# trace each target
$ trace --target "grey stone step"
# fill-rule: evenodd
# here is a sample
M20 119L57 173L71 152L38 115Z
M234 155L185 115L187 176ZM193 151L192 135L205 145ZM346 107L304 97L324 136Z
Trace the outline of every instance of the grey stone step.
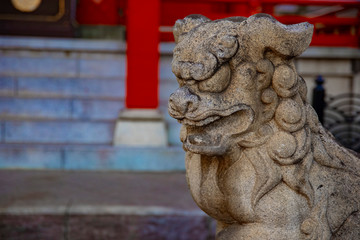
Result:
M100 120L115 121L117 118L119 113L124 107L124 101L120 100L108 100L88 99L68 98L66 99L42 98L6 97L0 97L0 119L39 119L78 120Z
M63 38L44 37L14 36L0 36L0 47L3 49L12 50L53 51L63 51L86 52L92 52L115 53L125 53L126 47L126 42L119 40L91 39Z
M37 77L78 77L82 78L87 77L118 78L124 78L125 74L126 58L125 54L104 52L100 53L88 52L65 51L61 49L51 51L37 49L39 50L19 50L5 49L0 46L2 54L0 61L0 76Z
M214 239L215 222L200 211L193 201L188 190L184 172L168 173L140 173L118 172L56 171L28 171L0 170L0 193L0 239L40 240L48 239L115 240L121 239L146 240L210 240Z
M51 77L47 78L41 77L0 77L0 95L6 96L27 97L38 97L63 98L75 97L84 98L111 99L123 100L125 95L125 83L123 78L116 79L96 78L65 78Z
M16 88L15 84L16 84L13 77L0 77L0 95L3 96L12 96L16 94Z
M9 118L61 118L70 119L72 111L71 112L72 102L68 99L32 99L8 97L2 97L0 100L0 119Z
M54 77L50 78L38 77L0 77L0 96L32 97L63 98L69 98L73 97L82 98L111 99L124 100L125 96L125 79L89 78L62 78ZM159 99L161 105L167 105L167 102L170 95L174 90L178 88L178 83L174 80L162 80L159 84Z
M64 99L30 98L0 97L0 123L1 127L0 136L0 143L36 143L59 144L67 144L71 143L78 144L111 144L113 139L113 132L116 120L120 111L124 108L124 101L85 99ZM162 113L167 126L168 140L169 144L173 146L180 146L179 134L181 125L167 114L167 107L162 105L159 108Z
M62 78L54 77L50 78L38 77L0 77L0 96L36 97L61 98L77 97L82 98L111 99L119 99L123 100L125 97L125 79L89 78ZM178 84L175 79L171 80L162 80L159 84L159 99L161 104L166 104L171 93L178 88Z
M94 78L90 79L72 78L18 78L17 89L18 95L32 96L30 95L69 97L73 96L82 97L110 98L118 98L123 99L125 92L125 83L123 79L110 79Z
M40 121L22 120L24 121L8 120L4 120L0 122L2 127L1 136L2 143L35 143L56 144L60 143L65 144L111 144L112 142L115 122L93 121L50 121L44 120Z
M110 170L133 171L182 171L186 168L184 162L185 154L181 147L121 147L93 145L80 145L58 144L54 145L44 144L0 144L0 169L53 169L76 170Z
M148 214L137 215L133 214L113 213L100 213L94 214L87 214L65 213L60 215L35 213L29 214L0 214L0 239L7 239L36 240L62 240L66 239L71 240L169 240L211 240L215 239L214 226L215 225L209 217L200 215L174 214L162 214L158 215Z

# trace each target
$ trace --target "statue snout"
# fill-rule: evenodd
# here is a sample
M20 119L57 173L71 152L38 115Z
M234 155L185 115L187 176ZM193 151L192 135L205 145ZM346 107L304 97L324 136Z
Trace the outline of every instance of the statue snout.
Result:
M170 97L168 105L169 114L173 117L178 119L180 118L184 118L186 114L186 113L196 111L199 105L199 98L196 94L191 93L188 87L181 87L171 94Z

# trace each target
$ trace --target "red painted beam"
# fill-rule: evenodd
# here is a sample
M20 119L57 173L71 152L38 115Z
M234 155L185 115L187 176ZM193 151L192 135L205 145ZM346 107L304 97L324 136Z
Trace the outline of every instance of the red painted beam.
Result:
M359 30L360 18L355 16L344 17L336 16L332 11L332 15L324 15L315 17L311 17L298 15L291 15L277 16L274 7L283 4L303 5L331 6L342 6L344 10L354 8L360 10L360 0L184 0L180 1L174 0L161 0L161 26L172 26L177 19L181 19L190 14L197 13L202 14L213 20L233 16L243 16L247 17L257 12L264 12L272 15L281 22L285 24L292 24L302 22L309 22L315 25L316 29L312 45L319 46L347 46L358 47L360 42L355 39L359 39ZM161 41L172 41L174 40L171 32L164 28L160 33ZM326 33L326 37L318 35Z
M159 27L160 5L160 0L129 0L127 3L127 10L126 14L127 18L127 68L126 91L126 108L150 108L154 109L158 107L158 67L159 53L158 49L159 41Z
M343 36L339 35L314 35L313 39L311 43L312 46L323 46L342 47L350 47L357 48L359 45L359 37L357 36L347 35Z
M357 0L262 0L260 1L264 4L285 4L304 5L322 5L320 6L334 5L359 6L359 1Z
M318 23L322 23L326 25L327 26L336 26L340 27L341 26L348 26L355 25L359 24L359 19L355 18L340 18L329 16L322 17L310 18L299 16L275 16L275 18L279 21L283 23L290 24L294 24L302 22L308 22L314 24Z
M76 13L76 18L79 24L89 24L116 25L119 23L118 18L119 20L118 11L117 0L91 0L93 1L85 0L78 0L77 4Z
M357 5L359 4L359 0L256 0L254 1L257 1L261 4L285 4L306 5L332 5L336 4L343 5ZM248 3L254 0L183 0L180 2L187 3L220 3L218 2L225 3L245 3L250 4ZM179 2L179 0L161 0L164 2Z

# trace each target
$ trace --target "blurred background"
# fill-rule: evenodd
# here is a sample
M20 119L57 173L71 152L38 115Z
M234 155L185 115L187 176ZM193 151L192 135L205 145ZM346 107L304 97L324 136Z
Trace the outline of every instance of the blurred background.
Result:
M0 5L0 239L213 239L214 223L195 206L187 189L185 178L184 154L179 137L180 125L166 113L168 97L177 87L177 82L171 71L172 50L175 46L172 31L175 21L191 14L202 14L213 20L233 16L248 16L261 12L270 14L286 25L307 21L315 25L311 47L294 61L298 72L306 80L308 87L308 99L315 107L323 123L343 145L360 153L360 0L181 0L2 0Z

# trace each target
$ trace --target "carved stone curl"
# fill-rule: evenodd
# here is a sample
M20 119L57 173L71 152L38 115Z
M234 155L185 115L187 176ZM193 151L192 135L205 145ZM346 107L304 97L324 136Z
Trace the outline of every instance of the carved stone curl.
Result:
M182 20L177 21L174 28L176 43L172 67L180 86L169 98L169 114L183 124L180 135L186 154L187 178L193 198L200 208L217 221L217 240L244 239L304 239L308 240L347 239L360 239L360 160L350 151L338 145L330 134L321 126L313 109L306 101L306 86L304 81L297 73L292 59L301 54L310 43L314 26L307 23L292 25L283 25L269 15L257 14L248 18L236 17L212 21L201 15L191 15Z

